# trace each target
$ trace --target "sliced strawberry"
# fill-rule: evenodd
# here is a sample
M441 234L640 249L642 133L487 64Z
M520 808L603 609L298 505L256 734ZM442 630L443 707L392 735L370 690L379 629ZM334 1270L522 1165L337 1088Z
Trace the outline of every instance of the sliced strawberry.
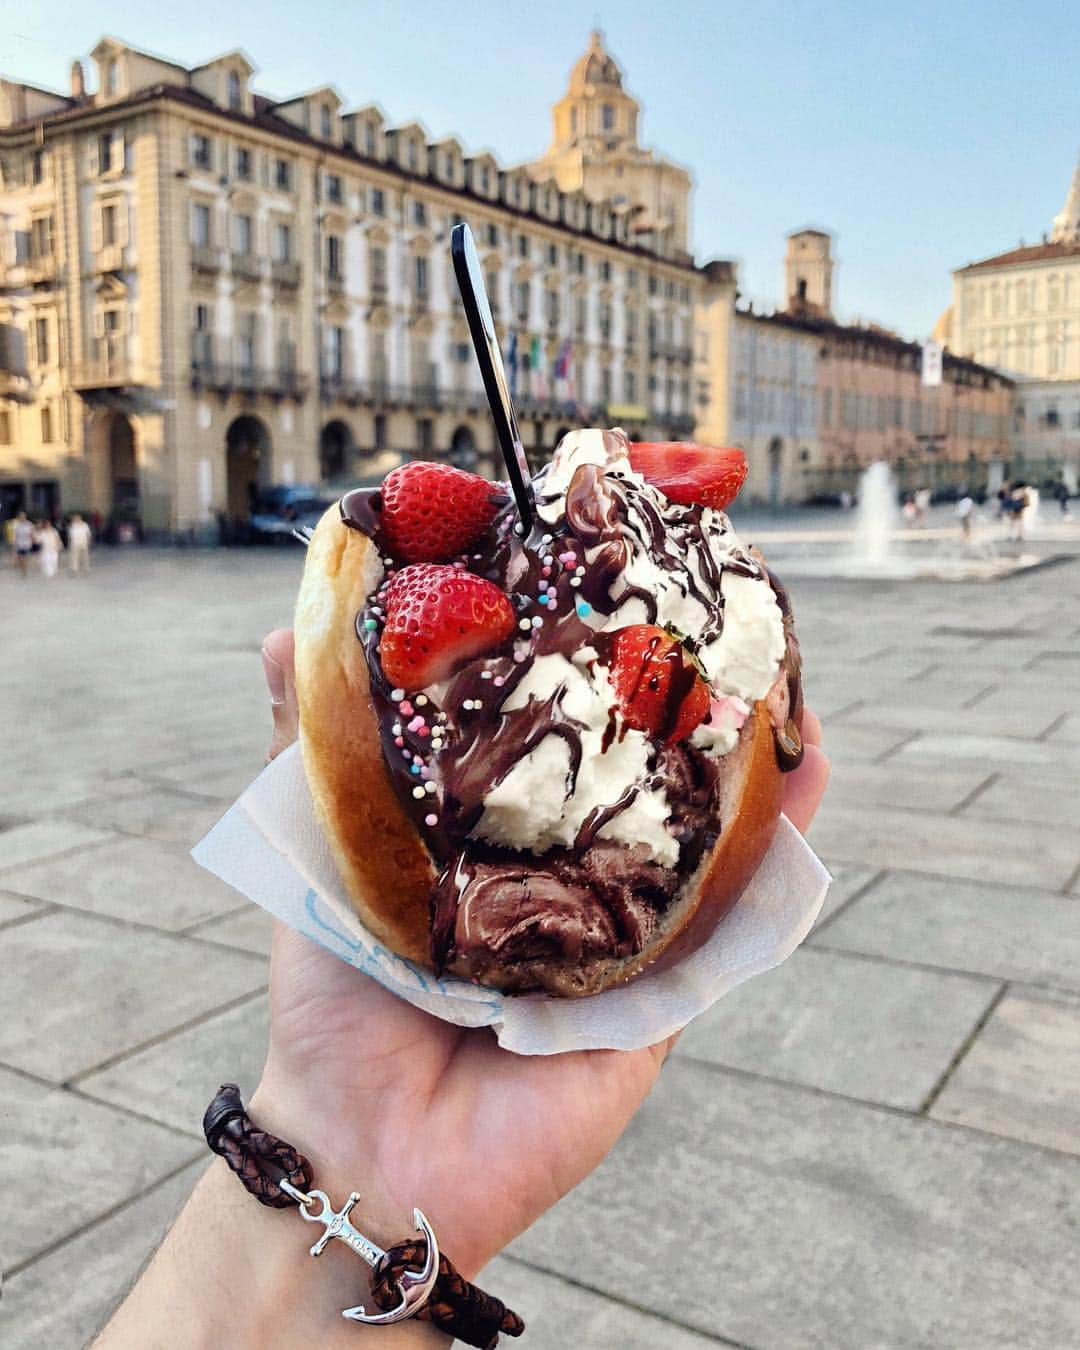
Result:
M714 447L685 443L637 443L630 446L631 467L672 501L684 505L699 504L723 510L735 499L747 476L747 465L742 451L732 447Z
M408 566L393 577L385 592L386 618L379 649L383 672L393 685L409 690L419 689L447 676L467 660L500 646L514 630L515 618L509 598L495 584L454 566L424 564Z
M709 688L685 647L667 631L654 624L631 625L613 633L611 677L620 710L627 724L669 744L683 740L702 722L710 707Z
M445 561L469 548L491 523L497 509L496 486L485 479L447 464L411 460L392 471L381 484L381 528L388 550L395 558L408 563Z

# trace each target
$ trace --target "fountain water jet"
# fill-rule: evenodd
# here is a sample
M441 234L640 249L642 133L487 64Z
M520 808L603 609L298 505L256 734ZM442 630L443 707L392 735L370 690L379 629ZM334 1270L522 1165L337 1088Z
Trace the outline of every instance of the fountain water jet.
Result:
M895 560L893 533L899 521L895 478L888 464L883 461L876 461L861 474L858 489L854 528L853 557L856 563L869 572L889 569Z

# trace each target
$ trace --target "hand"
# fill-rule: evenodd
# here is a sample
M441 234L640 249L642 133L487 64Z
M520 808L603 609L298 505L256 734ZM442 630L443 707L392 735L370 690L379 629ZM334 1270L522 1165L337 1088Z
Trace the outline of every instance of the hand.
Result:
M252 1119L284 1136L312 1159L318 1184L335 1196L354 1187L364 1193L357 1213L389 1228L382 1240L399 1240L410 1226L412 1205L423 1207L447 1253L468 1277L592 1170L609 1151L651 1088L675 1037L640 1051L584 1051L544 1057L521 1057L500 1049L489 1030L463 1030L421 1012L337 958L280 924L275 929L271 967L271 1045L264 1077L251 1108ZM292 633L281 629L267 636L263 651L275 720L270 759L298 736ZM829 778L817 718L807 712L802 729L807 748L802 766L787 777L784 810L799 830L806 830Z

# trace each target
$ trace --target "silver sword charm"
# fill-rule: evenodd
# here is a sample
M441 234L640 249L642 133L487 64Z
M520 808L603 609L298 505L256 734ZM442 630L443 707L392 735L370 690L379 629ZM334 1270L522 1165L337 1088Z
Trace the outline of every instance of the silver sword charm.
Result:
M341 1209L336 1211L326 1193L318 1188L305 1193L283 1180L280 1188L298 1202L300 1215L305 1221L323 1224L324 1230L310 1249L311 1256L319 1257L333 1238L343 1242L374 1270L386 1255L385 1251L360 1232L347 1218L361 1196L353 1191ZM426 1218L419 1209L413 1209L414 1226L426 1239L427 1248L424 1268L418 1272L407 1268L396 1283L400 1301L398 1306L386 1312L367 1314L362 1304L342 1310L342 1317L370 1324L386 1324L406 1319L419 1310L427 1300L438 1277L439 1252L436 1238ZM317 1212L312 1209L316 1200L322 1208Z

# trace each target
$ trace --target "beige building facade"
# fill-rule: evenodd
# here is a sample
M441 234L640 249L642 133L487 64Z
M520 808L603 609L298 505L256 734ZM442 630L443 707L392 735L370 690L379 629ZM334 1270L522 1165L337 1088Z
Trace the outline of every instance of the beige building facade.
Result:
M77 63L69 96L8 82L0 85L0 491L6 509L82 510L165 534L209 537L220 520L244 520L259 490L272 484L341 483L380 469L390 451L494 468L494 438L449 263L448 230L463 218L475 232L528 447L541 459L567 427L590 422L621 423L642 440L686 437L694 425L693 314L710 281L665 235L635 230L635 213L524 168L503 168L488 154L471 155L452 137L434 141L419 123L390 126L377 106L348 111L332 87L277 102L253 92L251 63L238 51L188 70L107 38L93 52L97 92L89 96Z

